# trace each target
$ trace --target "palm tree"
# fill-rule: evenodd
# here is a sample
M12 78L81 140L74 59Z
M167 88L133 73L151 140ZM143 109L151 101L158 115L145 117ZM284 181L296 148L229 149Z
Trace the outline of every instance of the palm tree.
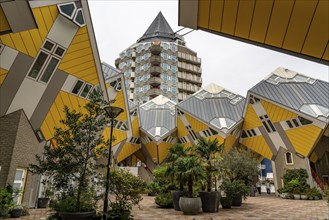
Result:
M197 156L193 155L189 155L188 157L184 157L178 158L177 163L177 167L183 179L187 180L188 184L188 195L191 199L193 196L193 187L194 183L199 179L197 178L202 178L204 174L201 164Z
M212 174L217 170L215 165L214 163L216 159L220 159L219 155L223 152L225 142L221 144L219 144L217 138L213 140L208 140L204 138L200 138L198 141L198 145L194 146L194 150L201 159L204 165L206 174L207 184L207 191L210 192L212 187L211 184Z
M182 175L177 166L177 161L179 158L183 158L187 156L188 154L188 149L183 146L182 144L178 143L168 149L168 154L164 161L164 162L168 164L167 173L169 175L175 180L176 179L179 183L180 192L184 190Z

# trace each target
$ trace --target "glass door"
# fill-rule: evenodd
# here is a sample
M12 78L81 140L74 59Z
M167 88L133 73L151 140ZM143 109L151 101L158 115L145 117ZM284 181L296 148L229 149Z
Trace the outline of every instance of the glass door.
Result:
M16 204L21 204L22 202L22 200L24 189L26 177L26 170L24 169L16 169L15 177L13 185L14 192L14 197L13 197L15 205ZM15 193L16 191L19 193Z

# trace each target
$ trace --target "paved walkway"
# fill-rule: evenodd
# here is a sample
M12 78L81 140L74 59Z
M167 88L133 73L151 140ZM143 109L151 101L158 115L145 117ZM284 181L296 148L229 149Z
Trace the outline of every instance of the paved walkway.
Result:
M260 219L264 220L281 219L313 219L311 220L320 219L329 219L329 208L325 200L309 201L311 200L293 200L283 199L273 196L262 195L257 197L248 197L246 201L244 201L241 207L233 207L230 209L220 209L218 213L204 213L193 216L185 216L182 212L171 209L164 209L158 208L154 201L154 197L144 197L144 198L140 205L140 210L136 206L133 210L133 215L135 220L156 220L160 219L165 220L176 220L180 219L185 220L227 220L249 219L253 220Z
M291 219L297 220L301 219L316 220L322 220L326 219L329 220L329 207L325 200L310 201L308 200L289 200L271 196L263 195L256 197L248 197L246 201L244 201L241 207L233 207L230 209L224 209L220 208L219 212L215 213L203 213L193 216L185 216L182 212L171 209L164 209L158 208L154 201L154 197L144 196L139 208L134 206L132 214L133 214L135 220L241 220L239 219L254 220ZM17 219L26 220L45 220L49 210L45 209L30 209L30 216L25 216Z

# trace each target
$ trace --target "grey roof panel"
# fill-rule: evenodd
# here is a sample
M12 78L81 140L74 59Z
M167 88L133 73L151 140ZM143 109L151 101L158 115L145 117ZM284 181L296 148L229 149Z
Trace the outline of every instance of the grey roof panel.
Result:
M208 125L215 118L228 118L232 120L236 123L242 119L243 109L245 101L245 97L237 96L234 97L241 97L241 99L237 104L232 104L232 99L225 97L209 97L212 95L205 94L203 99L198 98L196 93L178 104L179 108L188 113L199 119Z
M315 104L323 106L329 109L329 83L321 80L317 80L313 83L301 82L286 82L288 83L280 82L279 84L275 85L267 81L263 80L252 88L250 91L261 96L266 98L272 101L285 106L296 111L300 111L300 108L305 104Z
M112 66L104 62L102 62L102 69L105 80L109 80L108 79L118 75L121 74L120 70L119 70Z

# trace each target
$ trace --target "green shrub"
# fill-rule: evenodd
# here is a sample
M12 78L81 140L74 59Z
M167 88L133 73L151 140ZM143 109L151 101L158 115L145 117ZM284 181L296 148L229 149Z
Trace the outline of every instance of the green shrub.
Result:
M284 173L283 181L284 179L284 184L286 184L293 180L297 180L302 184L306 184L308 176L307 171L304 169L287 169L285 175Z
M155 199L155 203L159 206L163 208L172 208L173 206L173 199L171 193L162 193L158 195L157 195Z
M11 185L7 185L6 187L2 188L0 188L0 216L6 217L11 210L14 206L13 197L13 193L14 191Z
M97 200L94 200L93 192L92 192L84 191L86 192L82 192L81 196L80 205L80 209L77 209L77 199L73 196L60 197L59 199L55 200L51 207L56 211L61 212L85 212L92 211L96 209L96 206Z

